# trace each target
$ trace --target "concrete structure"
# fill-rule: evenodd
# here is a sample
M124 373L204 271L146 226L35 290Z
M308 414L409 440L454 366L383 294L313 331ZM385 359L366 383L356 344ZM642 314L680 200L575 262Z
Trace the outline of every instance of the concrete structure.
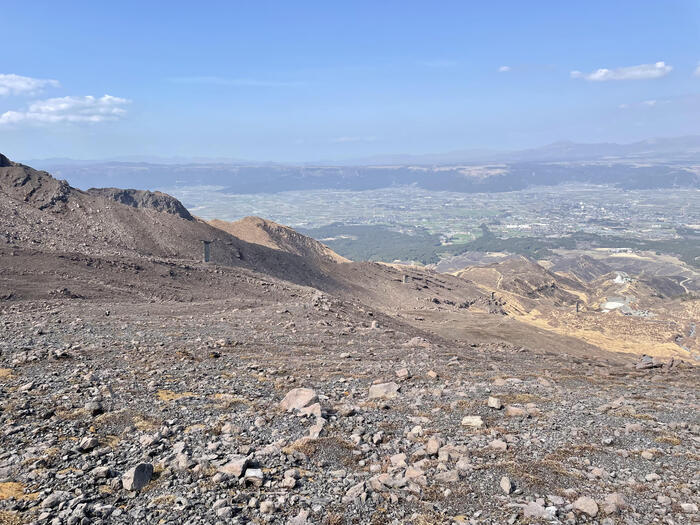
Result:
M211 250L210 247L212 241L202 240L203 246L203 260L205 263L210 261Z

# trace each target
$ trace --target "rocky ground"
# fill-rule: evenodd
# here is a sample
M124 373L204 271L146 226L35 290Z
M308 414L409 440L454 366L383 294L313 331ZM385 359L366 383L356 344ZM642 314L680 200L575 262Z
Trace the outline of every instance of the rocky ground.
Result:
M688 364L653 362L619 364L533 352L519 347L446 342L361 307L309 289L283 290L273 281L254 299L242 297L206 302L91 301L73 298L0 303L0 523L294 523L695 523L700 519L698 373Z

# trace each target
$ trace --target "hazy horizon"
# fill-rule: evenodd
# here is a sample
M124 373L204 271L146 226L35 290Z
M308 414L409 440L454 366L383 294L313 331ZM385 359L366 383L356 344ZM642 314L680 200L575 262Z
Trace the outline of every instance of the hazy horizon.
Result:
M283 160L253 159L222 157L190 156L126 155L98 158L55 157L35 158L19 158L10 159L24 163L38 163L59 164L63 162L93 164L108 163L186 164L244 164L301 165L356 165L370 164L374 161L387 162L392 159L399 163L412 161L416 164L430 164L435 163L435 159L464 158L452 162L506 162L517 158L518 153L539 152L551 147L571 145L573 147L612 146L623 148L629 146L647 144L651 146L660 141L682 141L690 139L697 143L696 148L700 147L700 135L689 135L680 137L651 137L637 141L626 143L605 142L601 143L579 143L564 139L530 148L516 149L475 149L466 148L448 151L435 151L419 153L399 152L383 152L365 157L293 160Z

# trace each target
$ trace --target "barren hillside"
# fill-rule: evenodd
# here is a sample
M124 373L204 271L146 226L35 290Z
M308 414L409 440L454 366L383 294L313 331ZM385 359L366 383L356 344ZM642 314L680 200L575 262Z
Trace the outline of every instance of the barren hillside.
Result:
M563 272L547 270L535 262L523 257L514 257L490 265L469 267L455 273L461 278L467 279L502 303L502 308L516 320L528 324L534 329L541 329L608 350L631 353L682 357L691 359L700 354L700 340L696 337L694 328L700 316L700 301L686 294L687 290L679 284L683 279L644 274L631 276L623 272L600 273L611 266L586 256L555 265Z
M245 241L294 254L308 259L342 263L350 261L337 254L321 243L298 233L290 228L259 217L247 217L238 221L229 222L216 219L209 221L211 225L227 232Z

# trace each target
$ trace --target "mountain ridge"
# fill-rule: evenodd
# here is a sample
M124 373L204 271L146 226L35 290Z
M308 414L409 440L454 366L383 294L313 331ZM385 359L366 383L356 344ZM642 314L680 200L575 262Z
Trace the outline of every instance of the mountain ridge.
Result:
M533 162L597 160L625 160L658 159L660 155L672 156L669 160L700 160L700 135L684 135L673 137L657 137L629 142L578 142L570 140L559 140L541 146L509 150L501 150L484 148L462 149L440 152L411 154L405 153L392 153L342 159L321 159L313 161L270 161L215 157L163 157L143 155L119 156L103 159L74 159L67 157L41 158L29 159L22 161L29 165L52 167L58 165L82 164L89 165L101 164L186 165L291 166L355 166L434 165L473 163Z
M337 254L327 246L288 227L257 216L249 216L234 222L230 222L217 219L206 221L211 225L223 230L245 241L292 253L306 258L317 259L338 263L350 262L350 260Z

